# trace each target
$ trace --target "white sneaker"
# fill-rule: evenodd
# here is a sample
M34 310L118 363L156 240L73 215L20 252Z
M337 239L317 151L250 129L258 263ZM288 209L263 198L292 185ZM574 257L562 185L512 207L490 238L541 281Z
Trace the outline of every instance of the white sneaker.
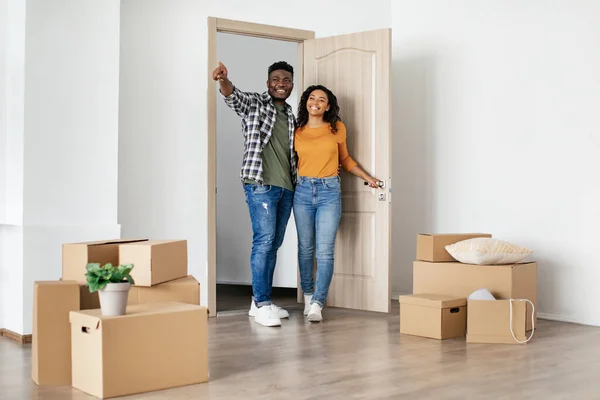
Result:
M322 317L322 308L316 303L314 303L310 305L310 309L307 317L308 321L313 322L321 322L323 318Z
M263 307L257 308L255 318L255 322L264 326L271 327L281 326L281 321L279 317L274 313L271 306L261 306Z
M272 309L280 319L284 319L289 317L289 312L282 308L275 305L276 304L271 304ZM248 314L250 317L255 317L258 309L254 301L251 301L251 306L249 311Z
M304 295L304 311L303 313L306 317L309 313L312 299L312 295Z

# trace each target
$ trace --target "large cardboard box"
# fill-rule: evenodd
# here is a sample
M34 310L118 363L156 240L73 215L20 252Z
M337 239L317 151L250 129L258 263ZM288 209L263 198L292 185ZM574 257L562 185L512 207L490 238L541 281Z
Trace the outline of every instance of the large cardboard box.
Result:
M69 321L69 312L79 310L80 305L79 290L78 282L73 281L36 281L34 285L34 294L32 332L32 379L38 385L57 385L62 386L71 384L71 333Z
M521 344L527 341L527 309L532 307L525 302L519 301L512 301L512 334L511 331L511 323L510 300L468 300L468 307L467 332L467 343L487 343L510 344Z
M119 260L121 264L134 264L131 274L136 286L151 286L180 278L186 277L188 273L188 265L187 240L151 240L149 241L123 244L119 246Z
M123 243L138 242L148 240L146 239L116 239L99 241L62 244L62 280L73 280L82 283L86 283L86 265L89 263L99 263L103 264L110 263L114 265L118 265L119 259L119 245Z
M491 238L492 234L480 233L463 233L435 234L426 234L422 233L417 235L416 259L421 261L440 262L448 262L457 261L446 251L445 246L469 239L480 237L487 237Z
M169 302L173 301L195 305L200 305L200 284L191 274L189 276L160 284L150 287L132 286L128 298L128 305L144 304L156 302ZM81 306L81 310L95 309L100 308L99 297L97 292L91 293L86 285L81 285L80 300Z
M171 302L129 306L125 316L111 317L102 316L100 310L89 310L70 313L72 341L72 387L102 399L147 392L200 383L208 381L207 309L203 307L180 303Z
M439 339L447 339L465 336L467 319L466 299L433 294L420 294L418 295L410 295L400 296L400 333L410 335Z
M453 262L434 263L419 261L414 261L413 266L413 293L417 294L424 293L434 293L462 298L466 298L475 291L482 288L486 288L498 299L528 299L537 307L537 263L533 262L504 265L476 265ZM527 330L532 330L531 318L529 316L527 324ZM528 316L532 311L528 309ZM534 317L537 318L537 310Z

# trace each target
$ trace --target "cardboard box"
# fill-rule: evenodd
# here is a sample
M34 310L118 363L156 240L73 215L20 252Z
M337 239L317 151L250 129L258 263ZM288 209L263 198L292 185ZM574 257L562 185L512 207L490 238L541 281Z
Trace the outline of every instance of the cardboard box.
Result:
M512 325L514 337L510 329L510 300L468 300L468 307L467 332L467 343L487 343L510 344L521 344L516 341L524 342L528 339L527 334L527 315L532 313L526 311L532 307L528 303L520 301L513 301L513 306Z
M34 294L32 332L32 379L38 385L71 385L71 333L69 321L69 312L79 310L80 305L79 290L79 283L72 281L36 281L34 285Z
M129 296L129 304L144 304L156 302L168 302L172 301L195 305L200 305L200 284L193 276L189 276L150 287L134 286Z
M119 262L119 244L123 243L138 242L148 240L146 239L116 239L114 240L109 240L89 242L63 244L62 249L62 280L73 280L77 282L85 284L86 265L89 263L99 263L103 264L110 263L117 266Z
M414 261L413 266L413 293L434 293L462 298L466 298L475 291L482 288L486 288L498 299L524 298L530 300L537 307L537 262L503 265L476 265L453 262L434 263L419 261ZM527 330L531 330L531 310L528 309L528 315ZM537 319L537 310L535 318Z
M90 293L88 286L84 284L80 284L80 310L100 309L99 297L98 292Z
M125 316L111 317L102 316L100 310L89 310L70 313L72 344L72 387L102 399L147 392L200 383L208 381L207 309L203 307L180 303L171 302L129 306Z
M400 296L400 333L410 335L439 339L447 339L465 336L467 319L466 299L440 295L430 294L412 295Z
M150 286L188 276L187 240L152 240L141 242L123 244L119 246L119 260L121 264L133 264L134 267L131 273L136 286Z
M169 302L173 301L178 302L195 305L200 305L200 284L191 274L189 276L160 284L150 287L132 286L128 298L128 305L144 304L156 302ZM95 309L100 308L99 297L97 292L91 293L86 285L80 285L80 296L81 310Z
M457 261L446 251L445 246L469 239L480 237L487 237L491 238L492 234L480 233L472 233L458 234L418 234L417 238L416 259L421 261L440 262L448 262Z

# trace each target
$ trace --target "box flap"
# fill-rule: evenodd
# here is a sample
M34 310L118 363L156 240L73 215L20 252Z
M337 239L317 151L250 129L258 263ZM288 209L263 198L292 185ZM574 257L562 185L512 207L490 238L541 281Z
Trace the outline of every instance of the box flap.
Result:
M79 285L79 283L73 280L67 280L63 281L61 277L61 279L53 281L36 281L35 280L34 285L39 286L44 286L63 285Z
M62 246L77 245L93 246L98 245L117 244L124 243L141 242L149 240L147 239L143 239L139 238L141 239L115 239L85 242L67 243Z
M192 275L186 275L188 276L184 277L167 282L171 284L184 285L199 285L199 281Z
M482 233L472 232L474 233L468 232L470 233L419 233L419 235L424 236L430 236L434 237L436 236L443 237L456 236L469 235L467 236L476 235L481 235L481 237L492 237L492 235L488 233Z
M161 245L166 244L170 244L178 242L185 242L185 238L180 240L151 240L137 241L134 243L125 243L129 246L139 246L148 247Z
M69 314L69 320L72 325L78 325L82 327L82 329L96 330L100 328L101 322L101 309L96 310L76 311L71 311Z
M147 239L118 239L114 240L111 240L95 242L88 243L88 245L97 245L116 244L130 243L139 242L143 242L149 240Z
M102 315L101 309L93 309L70 313L70 320L72 324L76 323L97 329L102 323L114 320L128 318L132 318L143 315L161 314L179 312L185 312L205 307L184 303L171 301L171 302L128 305L126 311L126 315L122 316L106 316Z
M465 306L467 302L466 298L457 298L452 296L433 294L416 294L412 295L406 295L400 296L399 300L401 304L408 304L434 308L449 308Z

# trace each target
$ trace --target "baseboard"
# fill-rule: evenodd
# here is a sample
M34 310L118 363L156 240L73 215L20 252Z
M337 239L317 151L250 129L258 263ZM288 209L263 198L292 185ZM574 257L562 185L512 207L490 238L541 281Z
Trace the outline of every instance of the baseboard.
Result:
M593 323L590 321L584 321L574 318L567 317L555 314L547 313L543 313L537 312L538 319L568 323L581 325L592 326L600 326L597 322Z
M0 337L5 337L14 341L21 344L28 344L32 342L32 336L31 334L27 335L22 335L11 331L6 329L0 329Z

